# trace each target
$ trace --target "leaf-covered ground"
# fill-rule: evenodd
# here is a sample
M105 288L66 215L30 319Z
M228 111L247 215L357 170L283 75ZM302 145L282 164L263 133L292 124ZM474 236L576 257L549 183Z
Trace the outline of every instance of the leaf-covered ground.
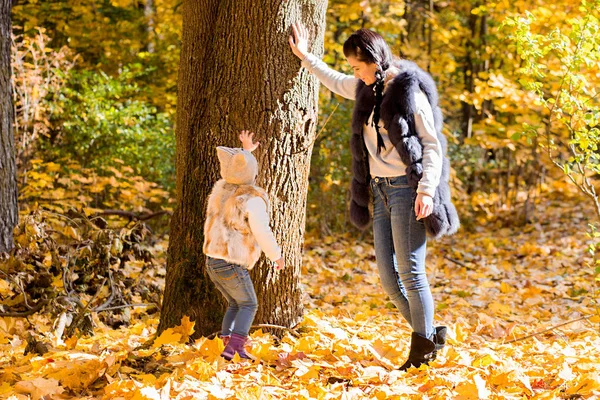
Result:
M148 349L134 350L152 338L159 320L145 316L143 308L131 309L131 326L113 330L96 317L95 336L63 341L53 338L53 322L43 315L31 315L28 319L0 318L0 399L46 398L121 399L429 399L559 399L600 398L600 318L593 303L593 268L587 265L585 236L586 210L579 210L580 199L566 196L539 204L535 223L518 227L506 227L511 214L479 226L471 233L464 232L430 245L427 266L437 307L436 324L449 326L448 345L429 367L401 372L396 369L407 356L410 330L380 289L372 245L347 237L307 237L303 276L306 311L303 323L279 339L258 330L253 333L250 348L258 362L226 362L218 356L224 347L219 339L200 339L191 346L184 343L194 327L185 319L180 327L168 330ZM27 326L35 323L51 344L51 350L42 356L25 353ZM131 276L157 280L165 271L131 269ZM161 252L167 247L159 244L154 251Z

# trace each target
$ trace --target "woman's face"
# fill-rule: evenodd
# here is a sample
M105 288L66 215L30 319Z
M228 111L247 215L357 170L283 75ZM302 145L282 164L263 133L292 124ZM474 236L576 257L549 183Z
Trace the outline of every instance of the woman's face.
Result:
M354 76L359 79L363 81L366 85L370 85L376 82L375 74L377 71L377 64L373 63L369 63L357 60L357 58L353 56L348 56L347 60L354 72Z

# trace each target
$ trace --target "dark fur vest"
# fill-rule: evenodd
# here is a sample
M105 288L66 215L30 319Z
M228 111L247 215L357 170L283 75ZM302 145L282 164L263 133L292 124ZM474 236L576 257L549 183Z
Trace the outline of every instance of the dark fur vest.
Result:
M398 152L403 163L407 165L406 172L409 185L416 189L423 172L422 159L423 147L416 131L414 117L416 109L415 102L415 92L420 89L427 97L432 109L438 139L442 147L443 163L440 181L435 193L433 213L424 220L429 235L434 238L455 233L460 224L456 209L452 203L448 181L450 168L449 161L446 156L448 142L442 132L442 114L438 104L438 94L433 79L413 62L402 60L393 63L401 72L389 81L381 104L380 119L388 133L391 142ZM351 147L353 158L353 171L354 175L351 185L352 200L350 206L350 217L353 224L361 229L365 229L371 221L369 206L371 199L368 155L363 136L363 129L373 111L375 98L372 85L367 87L361 80L357 86L356 101L353 113Z

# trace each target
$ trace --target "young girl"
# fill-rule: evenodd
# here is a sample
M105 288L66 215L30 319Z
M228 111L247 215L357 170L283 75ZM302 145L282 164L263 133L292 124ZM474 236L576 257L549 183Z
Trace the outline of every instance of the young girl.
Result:
M263 250L271 261L275 263L277 269L283 269L284 263L280 249L269 226L269 218L268 214L269 202L266 192L255 184L258 171L258 162L251 153L259 144L253 142L253 134L243 130L240 136L243 148L216 147L222 179L216 182L208 199L207 213L204 230L204 252L207 257L207 270L209 277L228 302L228 307L223 319L221 335L226 346L221 356L228 360L232 359L237 352L241 358L251 359L244 347L258 306L255 290L248 271L253 268Z
M413 329L409 358L399 369L404 370L430 362L445 343L446 327L433 327L434 305L425 270L426 232L435 237L454 233L459 225L457 213L451 202L448 183L449 167L445 154L446 141L441 132L442 118L437 102L437 92L432 78L412 62L393 59L390 48L379 34L367 29L362 29L353 33L344 44L343 49L347 60L354 72L354 76L346 75L333 70L308 51L308 33L303 25L295 23L290 41L291 50L302 62L302 66L317 77L328 89L341 96L356 101L353 113L351 147L353 159L352 201L350 205L351 220L358 228L365 229L370 223L369 205L373 206L373 229L377 265L383 288Z

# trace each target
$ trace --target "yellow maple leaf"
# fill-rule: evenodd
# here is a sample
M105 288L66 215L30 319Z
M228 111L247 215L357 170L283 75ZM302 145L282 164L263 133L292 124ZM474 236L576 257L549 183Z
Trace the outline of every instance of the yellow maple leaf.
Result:
M189 336L191 336L194 332L195 321L190 321L189 317L185 314L181 320L181 324L173 329L173 332L181 334L181 341L184 342L188 340Z
M13 391L13 389L11 385L7 382L3 382L0 386L0 394L5 394L12 393Z
M76 346L79 338L75 335L72 336L65 340L65 345L68 350L72 350L75 349Z
M46 377L57 379L61 384L64 387L75 390L85 389L94 382L101 376L102 376L106 368L106 364L103 362L96 359L83 359L71 360L73 359L56 362L53 366L54 370L46 375Z
M46 379L39 377L32 380L26 381L22 381L18 382L15 386L15 390L20 393L27 394L31 396L32 400L38 400L46 396L56 394L61 394L64 390L59 384L58 380L54 379Z
M174 333L173 328L169 328L162 332L162 333L154 342L152 347L157 348L165 344L174 343L178 343L181 341L182 335L179 333Z

